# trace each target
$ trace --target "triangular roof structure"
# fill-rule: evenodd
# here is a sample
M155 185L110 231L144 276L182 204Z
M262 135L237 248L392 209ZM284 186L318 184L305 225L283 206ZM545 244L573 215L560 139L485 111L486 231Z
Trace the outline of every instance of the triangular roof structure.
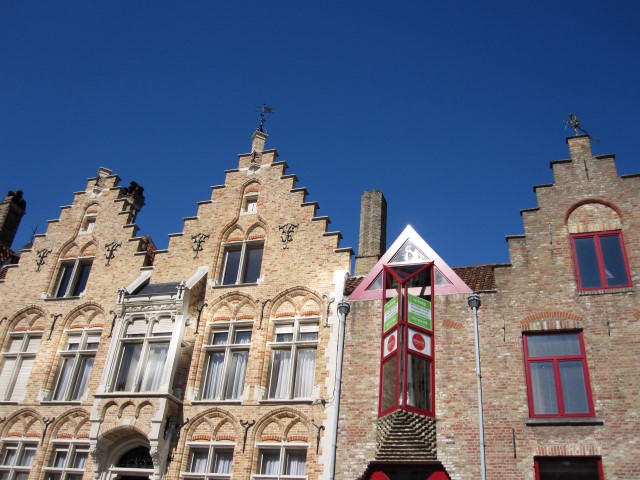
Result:
M411 226L407 225L405 229L352 293L348 300L367 300L381 298L381 290L382 286L381 275L384 265L398 265L416 263L424 263L433 261L436 269L435 275L436 279L435 291L436 295L460 293L472 293L471 289L417 233Z

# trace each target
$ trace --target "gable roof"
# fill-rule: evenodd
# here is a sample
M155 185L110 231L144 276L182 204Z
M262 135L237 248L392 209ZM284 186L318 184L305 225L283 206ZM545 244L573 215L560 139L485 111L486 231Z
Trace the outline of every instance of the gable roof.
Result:
M407 225L405 229L355 289L348 299L353 300L366 300L380 298L380 288L374 284L381 273L384 265L398 263L421 263L433 261L436 269L436 277L435 294L472 293L471 289L458 275L415 231L411 226Z

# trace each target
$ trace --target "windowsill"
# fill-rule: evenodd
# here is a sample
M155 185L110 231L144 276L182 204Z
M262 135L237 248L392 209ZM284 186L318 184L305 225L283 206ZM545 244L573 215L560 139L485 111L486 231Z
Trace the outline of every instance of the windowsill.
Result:
M70 401L62 400L42 400L39 404L46 405L80 405L84 402L81 401L75 400L68 400Z
M608 288L604 289L584 290L579 290L578 293L579 296L597 295L606 294L630 293L634 293L635 291L634 287L621 287L619 288Z
M313 404L314 400L309 398L304 399L264 399L257 402L260 404Z
M552 418L525 418L525 425L530 426L579 426L600 425L604 425L604 421L602 418L594 417L556 417Z
M0 405L17 405L21 402L15 401L0 401Z
M62 300L60 301L69 300L76 300L82 298L82 296L66 296L64 297L48 297L44 298L44 301L53 301Z
M215 404L236 405L240 405L242 404L242 400L226 400L204 399L200 399L198 400L194 400L190 403L195 404Z
M213 288L215 289L230 288L234 288L246 286L256 286L260 284L256 283L237 283L239 284L234 284L214 285Z
M95 393L93 398L109 398L116 397L120 398L127 397L150 398L168 398L181 405L184 403L172 394L160 392L104 392L102 393Z

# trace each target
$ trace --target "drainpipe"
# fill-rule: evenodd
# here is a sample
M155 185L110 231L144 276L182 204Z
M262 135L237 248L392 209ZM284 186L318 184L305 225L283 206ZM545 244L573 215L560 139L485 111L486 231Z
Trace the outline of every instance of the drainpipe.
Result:
M481 479L486 480L485 446L484 431L483 399L482 392L482 379L480 359L480 347L479 338L478 319L477 312L481 305L481 301L480 296L474 293L468 297L468 304L471 308L473 313L475 348L476 374L477 380L477 388L479 424L480 448L481 474Z
M343 359L344 347L345 325L346 318L350 311L350 304L344 299L337 304L337 312L339 317L338 346L338 353L335 384L335 392L334 397L335 405L333 423L333 436L331 450L331 460L330 458L331 472L330 479L334 480L335 476L338 432L339 412L341 393L341 383Z

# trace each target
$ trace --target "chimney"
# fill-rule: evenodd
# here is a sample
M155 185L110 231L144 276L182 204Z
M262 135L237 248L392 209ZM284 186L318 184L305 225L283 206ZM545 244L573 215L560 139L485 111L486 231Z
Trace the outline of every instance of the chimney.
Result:
M23 192L19 190L17 191L9 191L7 195L0 205L0 243L10 248L14 239L21 221L26 209L26 202L23 198Z
M370 190L363 193L361 201L360 230L358 254L355 263L355 275L366 275L375 265L382 255L386 250L387 203L382 192L377 190Z

